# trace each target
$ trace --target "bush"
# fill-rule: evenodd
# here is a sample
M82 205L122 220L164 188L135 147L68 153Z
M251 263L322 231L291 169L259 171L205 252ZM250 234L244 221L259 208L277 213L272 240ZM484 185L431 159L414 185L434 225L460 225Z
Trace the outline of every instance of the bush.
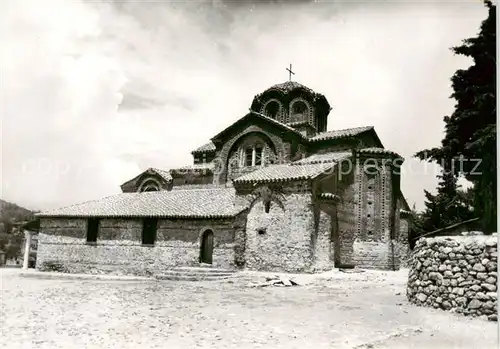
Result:
M45 261L41 264L40 269L42 271L62 272L67 272L67 271L66 267L62 264L57 262L51 261Z

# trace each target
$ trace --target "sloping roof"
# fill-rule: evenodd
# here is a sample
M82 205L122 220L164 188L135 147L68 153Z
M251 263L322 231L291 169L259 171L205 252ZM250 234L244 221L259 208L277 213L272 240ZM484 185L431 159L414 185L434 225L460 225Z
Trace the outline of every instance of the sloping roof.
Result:
M326 153L320 154L315 154L305 158L296 161L291 163L291 165L299 165L310 164L327 163L338 162L338 161L352 156L352 152L330 152Z
M201 170L212 169L214 168L214 164L213 162L209 162L207 163L201 163L188 165L181 167L177 169L172 169L173 171L175 170L179 171L192 170Z
M155 168L153 168L149 169L155 172L168 182L172 180L172 175L171 177L170 171L166 170L163 170Z
M345 129L328 131L320 133L313 137L308 140L313 142L315 141L330 140L343 138L355 136L367 131L375 129L373 126L365 126L361 127L351 128Z
M387 149L375 147L371 147L369 148L365 148L357 150L361 153L379 154L383 154L395 156L401 158L402 158L399 154L393 151Z
M209 142L199 147L191 152L191 154L201 153L212 152L216 150L216 147L213 142Z
M166 181L167 182L169 182L173 180L172 175L171 177L170 171L153 168L150 168L145 171L141 172L140 174L133 178L127 181L121 185L122 188L135 181L145 174L156 174Z
M312 179L323 173L325 173L331 169L334 165L333 163L322 163L320 164L296 165L284 164L286 165L271 165L239 177L233 180L234 183L265 182L282 182L292 180Z
M218 188L216 189L198 189L133 193L123 193L50 211L38 214L39 217L159 217L182 218L205 218L232 217L245 209L245 207L235 207L235 190L231 188Z
M454 230L455 229L462 227L463 227L465 231L471 228L477 228L480 222L479 218L473 218L468 220L467 220L439 229L420 235L418 238L427 237L432 237L441 235L445 235L449 232ZM455 234L456 236L456 231Z
M229 126L227 127L212 138L212 140L219 138L220 136L228 131L235 125L243 120L252 116L256 116L260 119L275 125L292 133L303 139L308 139L298 131L295 129L287 125L260 113L250 110L250 112L243 117L239 119Z

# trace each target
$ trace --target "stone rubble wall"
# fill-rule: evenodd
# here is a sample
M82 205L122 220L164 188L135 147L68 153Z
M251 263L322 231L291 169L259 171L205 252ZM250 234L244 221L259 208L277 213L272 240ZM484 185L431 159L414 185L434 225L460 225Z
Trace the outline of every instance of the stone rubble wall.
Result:
M211 229L214 235L213 266L226 269L235 267L236 261L234 236L236 227L243 224L236 222L232 219L220 220L179 220L161 219L158 223L157 238L154 246L142 245L142 221L137 219L101 219L97 242L90 244L86 242L86 228L87 224L85 219L55 219L42 219L37 256L36 269L43 271L49 271L56 267L60 271L72 273L90 273L149 276L165 272L173 267L186 266L199 266L199 261L202 232L206 229Z
M407 294L409 301L417 305L432 307L472 316L481 316L493 321L497 321L497 237L495 233L493 236L473 235L446 237L422 238L418 240L409 263L410 267Z
M245 256L245 266L251 270L293 272L310 272L312 268L312 260L313 250L311 242L311 235L314 230L314 215L311 209L311 194L298 193L287 195L281 207L273 201L271 204L269 213L265 213L263 200L256 201L249 212L247 218Z

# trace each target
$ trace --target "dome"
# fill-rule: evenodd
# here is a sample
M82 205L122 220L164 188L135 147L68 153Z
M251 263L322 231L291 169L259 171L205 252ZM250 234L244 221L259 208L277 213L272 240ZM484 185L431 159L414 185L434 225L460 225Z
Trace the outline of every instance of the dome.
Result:
M278 90L284 93L288 93L294 90L301 89L314 94L314 91L306 86L294 81L286 81L286 82L274 85L267 89L266 91L273 90Z
M315 133L325 131L327 124L327 117L331 109L330 105L324 95L317 93L308 87L295 81L287 81L272 86L254 97L250 110L263 114L280 122L285 124L292 125L309 136L311 136Z

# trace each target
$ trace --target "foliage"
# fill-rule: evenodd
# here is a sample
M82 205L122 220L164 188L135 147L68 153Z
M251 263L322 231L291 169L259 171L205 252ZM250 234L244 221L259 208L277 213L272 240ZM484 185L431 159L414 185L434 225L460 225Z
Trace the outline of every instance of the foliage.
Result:
M458 70L452 78L453 98L457 101L453 115L444 117L445 127L445 135L440 147L420 151L415 156L422 160L438 162L454 179L441 177L442 181L450 184L460 176L465 176L473 185L472 193L466 194L475 198L473 204L475 214L481 218L484 233L496 232L496 84L496 6L487 0L488 16L482 23L477 37L464 40L461 45L452 49L454 53L472 58L473 63L467 70ZM426 228L440 227L455 219L463 210L455 206L455 211L448 213L447 201L457 196L457 194L445 188L448 184L441 184L442 192L434 196L426 192L427 201L426 208L428 212L428 222ZM463 197L465 194L458 194Z
M29 210L12 203L7 202L3 200L0 200L0 251L4 251L6 259L16 258L20 256L21 248L24 238L24 234L20 231L19 226L20 223L33 219L33 212Z
M460 189L457 184L457 178L451 174L445 171L439 176L440 180L438 186L437 194L434 195L427 191L425 191L426 200L425 205L425 209L421 216L422 231L427 232L442 228L474 218L473 202L469 191L465 191Z

